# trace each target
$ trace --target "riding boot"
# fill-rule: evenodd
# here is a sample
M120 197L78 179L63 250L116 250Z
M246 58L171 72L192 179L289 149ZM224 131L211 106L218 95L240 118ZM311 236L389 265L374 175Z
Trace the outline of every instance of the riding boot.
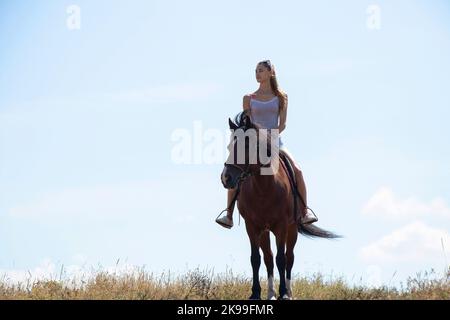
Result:
M304 182L299 179L303 179L301 173L298 168L294 168L296 181L297 196L301 195L302 199L299 199L299 212L300 220L296 219L302 224L308 224L313 223L318 221L318 219L308 206L307 207L306 200L306 194L301 194L299 187L298 187L301 182L304 186Z
M224 216L220 218L217 218L216 221L218 224L224 227L229 229L233 227L233 214L235 203L234 201L233 203L229 203L227 209L227 214Z

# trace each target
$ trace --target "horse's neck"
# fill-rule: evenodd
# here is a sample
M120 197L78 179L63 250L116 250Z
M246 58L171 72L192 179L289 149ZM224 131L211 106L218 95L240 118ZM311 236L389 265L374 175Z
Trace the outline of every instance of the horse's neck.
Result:
M279 173L274 173L276 174L268 175L260 175L262 174L255 175L251 177L254 191L259 194L264 194L266 193L271 194L276 186L276 182L279 177Z

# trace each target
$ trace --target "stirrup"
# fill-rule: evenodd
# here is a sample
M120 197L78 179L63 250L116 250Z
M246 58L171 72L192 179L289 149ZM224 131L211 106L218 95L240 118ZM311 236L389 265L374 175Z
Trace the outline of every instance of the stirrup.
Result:
M303 224L309 224L314 223L318 221L318 219L314 212L311 208L307 207L306 208L307 212L306 214L301 216L300 219L300 223ZM311 213L312 211L312 215Z
M233 220L229 219L227 215L225 215L225 216L221 218L217 218L215 221L220 225L226 228L231 229L233 226Z

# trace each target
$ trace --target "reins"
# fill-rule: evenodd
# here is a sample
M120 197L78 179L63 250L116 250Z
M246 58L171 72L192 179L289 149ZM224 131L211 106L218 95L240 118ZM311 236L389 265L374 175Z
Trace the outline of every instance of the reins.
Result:
M224 163L225 165L233 166L237 168L241 171L240 177L239 175L236 189L237 188L234 195L232 200L229 206L220 212L217 218L219 218L221 214L225 211L231 210L234 206L240 191L241 182L245 180L248 176L254 175L249 169L249 164L247 164L245 170L235 164L229 163L231 164ZM299 197L303 204L305 208L307 208L311 210L313 214L317 217L314 211L308 206L306 204L302 196L298 191L297 186L295 179L291 182L291 186L294 191L294 194ZM286 169L292 172L294 171L289 162L282 159L282 165L286 167ZM297 204L294 197L294 218L295 220L295 215L297 211ZM270 160L268 163L260 166L261 167L266 167L270 164ZM240 225L240 217L241 215L239 211L239 220L238 225Z
M236 200L240 191L240 185L242 181L243 181L249 176L253 175L253 174L249 169L249 164L247 164L245 170L240 167L234 164L228 164L229 165L233 166L241 170L241 173L238 179L237 185L237 189L229 206L220 212L217 218L225 211L231 210L232 206L233 207ZM240 211L239 214L239 220L238 225L240 225ZM227 163L224 163L224 165L227 165Z
M231 210L231 208L233 208L238 196L239 195L241 182L245 180L245 179L250 176L255 174L249 170L249 164L248 162L244 170L240 167L232 163L227 164L225 161L224 165L228 165L237 168L241 171L241 173L238 179L236 190L232 200L229 206L220 212L217 218L225 211ZM269 166L270 165L270 161L266 164L261 164L260 168ZM240 225L240 217L241 215L239 211L239 220L238 225Z

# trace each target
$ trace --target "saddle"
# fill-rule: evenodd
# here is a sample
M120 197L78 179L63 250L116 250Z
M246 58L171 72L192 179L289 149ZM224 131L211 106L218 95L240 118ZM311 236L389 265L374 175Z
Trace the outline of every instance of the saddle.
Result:
M294 206L293 217L295 222L298 222L299 216L298 214L297 216L298 208L298 199L302 200L304 207L305 205L304 201L302 198L299 192L298 193L297 185L295 177L294 164L292 163L291 162L290 158L286 156L283 152L280 152L279 155L281 160L283 160L279 162L283 165L282 166L287 173L291 187L293 191L293 198Z
M293 222L298 223L301 215L297 215L298 209L298 204L297 199L300 199L305 207L307 207L302 197L298 191L295 177L294 164L292 164L289 158L283 152L279 152L279 156L281 160L280 162L282 167L283 167L287 174L291 187L293 191L293 197L294 205L293 214L292 219L293 217ZM238 184L238 189L233 198L230 207L232 208L238 197L240 189ZM220 215L229 208L225 208L219 215Z

